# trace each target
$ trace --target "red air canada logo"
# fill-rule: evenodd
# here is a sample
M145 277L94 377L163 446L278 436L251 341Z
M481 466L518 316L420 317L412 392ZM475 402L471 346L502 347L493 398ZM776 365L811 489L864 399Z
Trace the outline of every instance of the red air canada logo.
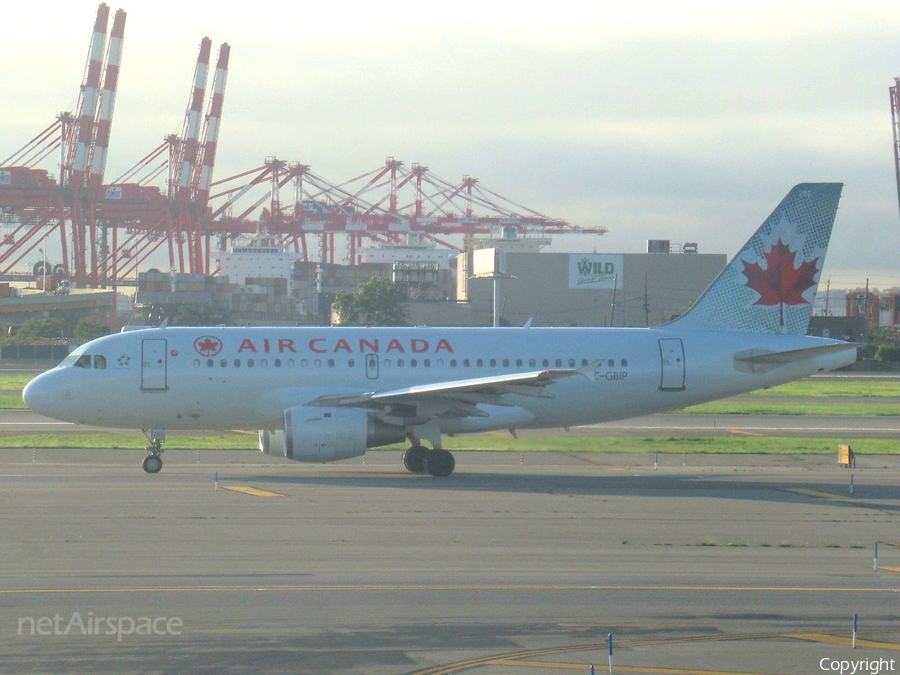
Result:
M772 306L779 305L781 312L781 325L784 325L784 305L801 305L810 303L803 296L804 292L816 285L815 276L818 271L818 258L808 261L804 261L796 268L797 254L779 238L765 255L767 265L765 269L758 263L749 263L743 259L744 268L743 272L747 279L746 286L760 295L754 305Z
M223 347L221 340L215 337L209 336L203 336L198 338L194 342L194 349L201 355L207 357L212 357L220 353Z

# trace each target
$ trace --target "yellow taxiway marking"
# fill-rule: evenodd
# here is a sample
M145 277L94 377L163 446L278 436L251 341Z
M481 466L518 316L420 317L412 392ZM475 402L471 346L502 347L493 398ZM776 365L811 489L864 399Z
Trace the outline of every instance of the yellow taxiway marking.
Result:
M830 644L849 645L854 644L851 638L824 634L812 633L797 633L795 634L786 634L785 637L803 640ZM857 646L900 651L900 644L894 643L888 643L876 641L857 639Z
M762 675L764 674L730 671L667 668L645 667L632 667L615 664L615 672L673 675ZM547 668L577 670L584 672L587 667L583 664L559 662L544 662L510 659L497 659L488 665L498 665L520 667ZM597 670L602 672L608 664L601 663Z
M225 489L260 497L284 497L284 495L279 493L258 489L248 486L222 486Z
M831 493L803 488L787 488L788 491L803 495L817 497L842 502L863 505L859 500Z
M763 437L766 435L762 433L753 432L737 429L726 429L729 433L737 435L741 435L757 437Z
M881 570L893 572L898 573L900 573L900 567L888 566L879 566L878 569Z

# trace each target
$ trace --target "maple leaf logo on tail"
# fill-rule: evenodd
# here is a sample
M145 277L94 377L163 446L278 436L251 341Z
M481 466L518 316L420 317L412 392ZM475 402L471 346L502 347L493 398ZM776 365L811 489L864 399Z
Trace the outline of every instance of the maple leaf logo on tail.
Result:
M752 263L742 260L744 267L743 272L747 279L746 287L758 293L760 297L752 304L767 306L779 305L781 313L780 325L784 327L784 304L796 306L810 303L802 296L808 289L816 286L815 276L818 272L818 258L808 261L803 261L796 267L797 252L793 251L780 238L765 255L766 265L765 269L758 263Z

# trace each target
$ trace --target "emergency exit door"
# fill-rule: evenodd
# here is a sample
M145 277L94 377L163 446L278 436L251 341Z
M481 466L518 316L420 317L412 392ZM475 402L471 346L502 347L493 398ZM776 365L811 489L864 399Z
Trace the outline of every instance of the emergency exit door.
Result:
M159 391L167 389L167 339L144 339L142 343L142 390Z
M683 345L682 339L659 339L659 345L661 360L661 379L660 390L683 390L685 386L685 369Z

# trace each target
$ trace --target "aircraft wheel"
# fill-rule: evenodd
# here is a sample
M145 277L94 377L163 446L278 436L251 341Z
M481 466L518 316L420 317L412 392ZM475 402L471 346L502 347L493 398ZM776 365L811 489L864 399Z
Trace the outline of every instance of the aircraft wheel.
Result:
M407 470L414 473L425 473L425 460L430 451L426 447L419 445L414 445L407 449L403 456L404 465Z
M150 454L142 461L142 467L144 471L150 474L156 474L161 470L163 463L161 458L155 454Z
M455 460L452 454L448 451L441 449L439 450L434 450L427 455L425 459L424 466L425 471L432 476L437 477L445 477L450 475L454 471L455 465Z

